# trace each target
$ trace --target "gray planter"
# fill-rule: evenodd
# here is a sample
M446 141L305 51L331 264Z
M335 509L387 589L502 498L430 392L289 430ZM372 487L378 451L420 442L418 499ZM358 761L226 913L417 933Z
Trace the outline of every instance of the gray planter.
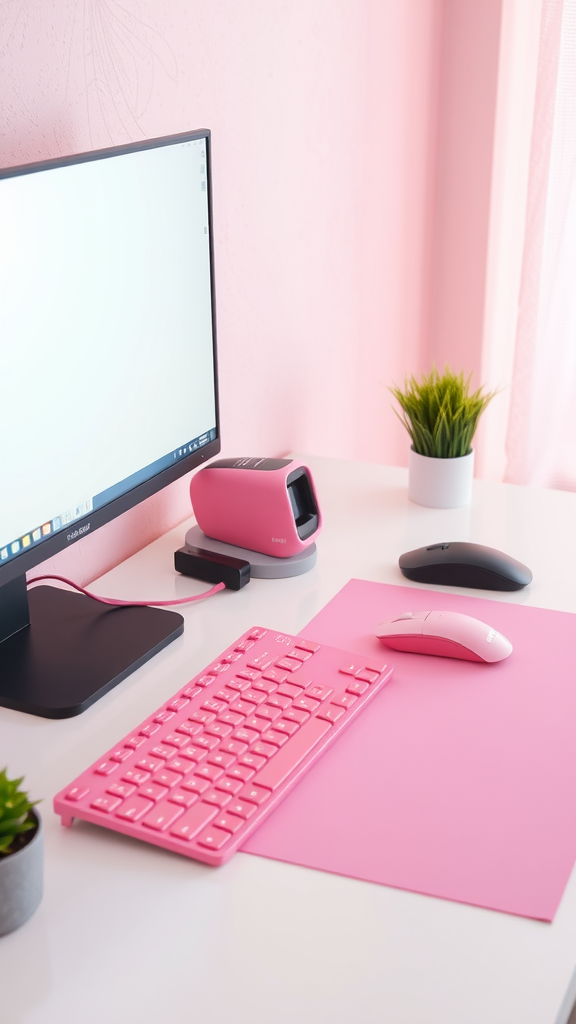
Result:
M33 811L38 821L38 828L33 838L19 852L0 857L0 936L7 934L22 925L36 910L42 898L43 886L43 834L41 818L37 811Z

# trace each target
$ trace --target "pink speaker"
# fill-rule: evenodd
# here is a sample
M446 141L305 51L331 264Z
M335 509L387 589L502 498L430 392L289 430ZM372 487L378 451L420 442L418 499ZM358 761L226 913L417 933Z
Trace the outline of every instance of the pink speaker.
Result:
M302 463L291 459L256 458L220 459L202 469L192 478L190 492L193 509L200 529L207 537L239 547L281 558L286 558L300 553L312 544L321 526L321 517L310 470Z

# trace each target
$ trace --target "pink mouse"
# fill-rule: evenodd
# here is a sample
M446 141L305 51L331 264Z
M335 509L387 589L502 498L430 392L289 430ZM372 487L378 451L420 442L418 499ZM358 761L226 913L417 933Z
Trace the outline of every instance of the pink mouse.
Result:
M392 620L380 623L376 628L376 636L386 646L402 651L440 656L479 662L493 663L507 658L512 652L513 646L504 636L482 621L462 613L443 611L404 612Z

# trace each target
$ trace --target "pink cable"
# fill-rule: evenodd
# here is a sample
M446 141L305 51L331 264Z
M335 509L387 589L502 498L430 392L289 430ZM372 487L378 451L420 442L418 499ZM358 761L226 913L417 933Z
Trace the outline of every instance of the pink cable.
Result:
M56 580L64 583L70 586L77 591L93 599L108 605L119 606L171 606L189 603L206 598L225 588L225 584L221 582L217 584L209 590L197 595L174 600L154 601L126 601L102 597L87 590L70 580L64 577L57 575L48 574L35 577L27 581L27 586L45 580Z

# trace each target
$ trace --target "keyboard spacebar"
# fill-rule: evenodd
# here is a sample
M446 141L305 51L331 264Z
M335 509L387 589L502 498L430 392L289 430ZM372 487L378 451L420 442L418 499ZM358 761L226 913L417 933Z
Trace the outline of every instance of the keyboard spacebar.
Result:
M317 743L332 727L331 723L317 718L313 718L302 726L298 733L285 744L251 781L251 785L255 783L269 789L274 790L280 785L301 762Z

